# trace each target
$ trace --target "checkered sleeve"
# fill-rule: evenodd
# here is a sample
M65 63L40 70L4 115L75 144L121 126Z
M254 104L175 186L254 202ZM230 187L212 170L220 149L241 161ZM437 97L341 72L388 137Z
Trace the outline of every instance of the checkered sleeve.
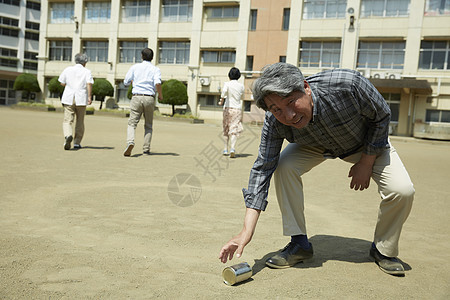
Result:
M264 211L268 203L267 200L268 192L272 175L278 164L280 153L284 139L279 135L277 130L274 125L276 121L271 113L266 113L266 116L262 130L258 156L251 170L248 185L248 189L242 189L246 207Z
M389 148L388 135L391 112L389 106L383 97L368 79L358 74L355 79L353 87L356 99L359 99L360 109L361 109L360 113L365 118L368 123L368 131L367 131L364 143L363 152L369 155L375 155L379 153L384 149Z

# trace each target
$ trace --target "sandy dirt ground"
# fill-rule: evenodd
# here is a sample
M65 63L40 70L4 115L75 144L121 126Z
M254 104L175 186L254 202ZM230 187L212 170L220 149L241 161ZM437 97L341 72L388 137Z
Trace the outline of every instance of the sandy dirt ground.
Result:
M338 160L328 160L304 176L306 212L309 237L314 246L315 256L313 260L288 269L275 270L265 267L264 261L287 243L289 238L282 236L281 220L274 189L270 189L268 209L261 216L253 240L246 248L242 257L223 265L218 258L219 250L231 237L240 231L245 210L241 189L246 187L250 169L257 155L261 127L245 126L245 131L238 141L238 156L235 160L222 157L221 127L216 124L194 124L155 120L151 156L142 156L143 125L139 124L135 149L129 159L122 155L125 144L127 120L123 118L100 116L86 116L86 131L81 150L63 151L62 113L27 111L0 107L0 299L309 299L450 299L450 142L432 141L393 137L392 141L403 160L415 185L416 197L412 212L404 227L400 243L400 257L407 270L405 277L393 277L382 272L368 257L379 201L375 183L365 192L350 191L347 175L350 165ZM249 281L232 287L223 284L221 274L224 267L245 261L253 267L253 276Z

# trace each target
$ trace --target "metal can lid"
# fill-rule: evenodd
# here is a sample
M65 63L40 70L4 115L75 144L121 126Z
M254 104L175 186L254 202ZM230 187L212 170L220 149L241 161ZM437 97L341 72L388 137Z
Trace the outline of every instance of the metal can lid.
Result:
M230 267L226 267L223 271L222 273L223 279L225 284L230 285L234 285L236 282L236 275L234 269Z

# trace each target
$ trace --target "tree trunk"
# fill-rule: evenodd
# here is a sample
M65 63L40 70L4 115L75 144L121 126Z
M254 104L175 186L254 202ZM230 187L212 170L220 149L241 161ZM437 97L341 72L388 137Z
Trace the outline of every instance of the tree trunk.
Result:
M175 106L176 105L172 104L172 118L174 116L175 112Z

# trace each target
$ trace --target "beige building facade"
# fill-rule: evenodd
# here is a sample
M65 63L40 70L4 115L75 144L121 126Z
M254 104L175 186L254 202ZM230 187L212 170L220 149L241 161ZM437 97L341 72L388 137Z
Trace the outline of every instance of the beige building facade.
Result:
M413 0L372 1L368 0L149 0L72 1L50 0L41 3L41 15L38 78L45 102L57 104L60 99L48 92L47 84L50 79L60 74L64 68L73 63L73 56L79 52L86 52L90 59L88 66L95 78L106 78L115 88L115 94L108 105L127 109L129 101L122 80L131 65L140 61L140 50L148 46L156 52L153 63L161 69L163 80L174 78L186 83L189 99L186 109L196 116L206 119L222 119L222 109L217 104L223 84L231 67L238 67L243 74L240 80L246 87L244 98L244 122L262 122L264 113L255 106L251 94L251 85L265 65L283 61L299 66L305 76L328 69L345 68L358 70L373 82L388 102L392 111L391 134L433 138L450 139L450 0ZM160 112L170 112L170 106L158 104Z
M41 5L40 0L32 0L28 1L22 0L0 0L0 105L7 105L14 104L23 98L34 100L38 95L34 93L27 94L15 91L13 87L15 79L22 73L37 74L38 62L40 19L40 13Z

